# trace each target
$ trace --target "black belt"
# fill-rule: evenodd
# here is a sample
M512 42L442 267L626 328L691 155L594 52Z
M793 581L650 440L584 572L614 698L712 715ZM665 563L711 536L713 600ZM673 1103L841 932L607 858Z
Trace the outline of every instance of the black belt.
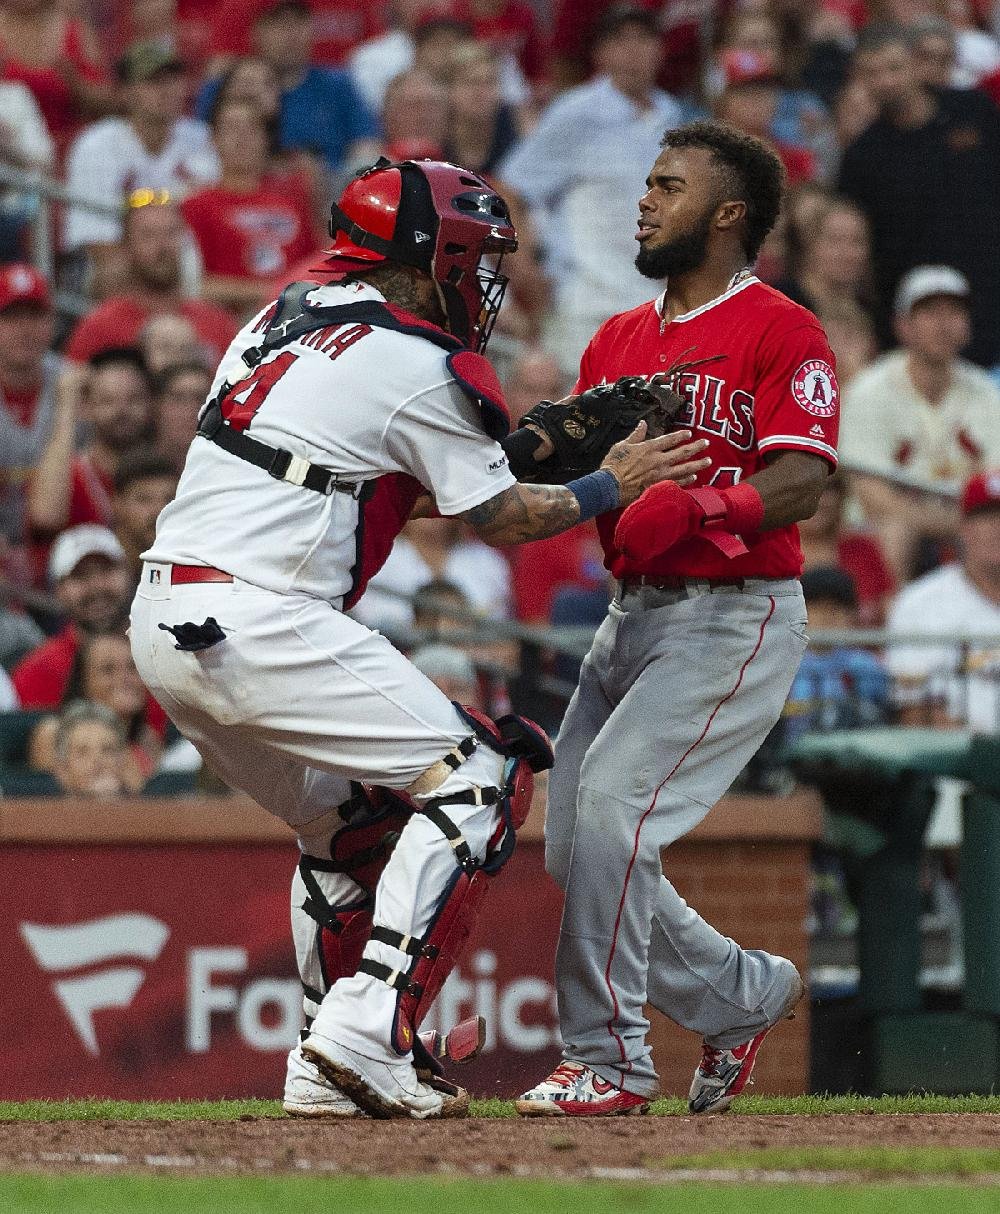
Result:
M644 587L672 591L688 589L692 585L706 585L712 587L735 587L743 590L746 580L742 578L733 578L729 579L667 576L635 575L622 578L620 582L621 593L632 593Z
M229 453L264 470L275 479L306 488L326 496L336 491L357 495L362 487L359 483L340 482L340 474L314 464L284 449L273 447L232 428L224 421L218 403L213 401L199 425L197 433Z

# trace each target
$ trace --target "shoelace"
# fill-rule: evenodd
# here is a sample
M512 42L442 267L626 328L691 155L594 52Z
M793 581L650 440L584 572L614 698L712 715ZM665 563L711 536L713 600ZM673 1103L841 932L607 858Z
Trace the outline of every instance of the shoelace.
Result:
M706 1076L715 1076L724 1051L711 1047L705 1043L702 1049L702 1059L699 1069L702 1074Z
M564 1062L557 1067L548 1078L547 1082L566 1088L572 1087L580 1077L583 1067L579 1064L568 1062Z

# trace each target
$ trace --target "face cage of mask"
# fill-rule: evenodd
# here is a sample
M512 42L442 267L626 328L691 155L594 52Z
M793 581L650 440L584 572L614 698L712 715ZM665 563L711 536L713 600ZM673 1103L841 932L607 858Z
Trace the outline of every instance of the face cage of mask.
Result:
M476 272L481 298L480 310L475 327L478 336L474 348L479 354L484 352L491 335L505 295L509 280L501 271L503 256L502 252L495 260L495 266L491 267L480 263Z

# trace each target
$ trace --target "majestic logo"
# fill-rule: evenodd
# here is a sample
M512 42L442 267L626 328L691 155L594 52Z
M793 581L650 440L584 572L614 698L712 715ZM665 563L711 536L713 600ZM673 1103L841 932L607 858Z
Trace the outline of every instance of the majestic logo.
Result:
M815 359L803 363L794 374L791 385L792 394L797 403L809 414L819 417L832 417L837 411L839 400L839 388L833 368L823 360Z
M21 934L38 965L46 972L58 975L118 959L157 960L170 934L168 926L152 916L140 913L123 913L74 924L56 926L26 923L20 925ZM57 977L53 984L54 991L87 1052L95 1056L100 1052L93 1020L94 1013L100 1010L129 1007L146 977L145 969L130 965L113 965L76 976Z

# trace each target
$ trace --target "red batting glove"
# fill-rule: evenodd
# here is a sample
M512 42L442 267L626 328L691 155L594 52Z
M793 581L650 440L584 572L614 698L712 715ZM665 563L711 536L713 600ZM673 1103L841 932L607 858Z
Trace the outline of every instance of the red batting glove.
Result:
M708 486L685 491L672 481L663 481L650 487L621 514L615 532L615 545L629 559L640 562L659 556L685 538L698 535L712 543L726 556L735 557L748 551L737 532L755 531L764 517L764 503L753 485L745 483L720 491Z
M616 547L631 560L642 561L658 556L680 541L700 530L704 519L704 512L692 495L671 481L661 481L645 490L621 515L616 527L614 539Z

